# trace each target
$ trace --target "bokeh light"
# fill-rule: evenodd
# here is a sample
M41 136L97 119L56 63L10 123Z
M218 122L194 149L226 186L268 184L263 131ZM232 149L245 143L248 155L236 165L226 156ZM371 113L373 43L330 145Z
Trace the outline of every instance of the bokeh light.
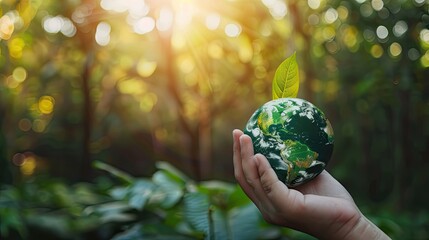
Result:
M319 8L321 4L320 0L308 0L308 2L307 2L309 7L314 10L318 9Z
M25 157L22 164L20 165L20 169L21 173L25 176L31 176L35 172L36 166L36 160L34 156L30 155L31 156L25 156Z
M16 67L18 68L15 68L12 75L15 81L19 82L20 83L24 82L26 80L27 76L27 70L26 72L25 68L21 67Z
M377 44L372 46L370 51L371 55L375 58L379 58L383 55L384 51L382 47L379 45Z
M429 44L429 29L424 28L424 29L421 30L419 35L421 40L426 43Z
M318 23L319 25L320 20L319 16L317 14L313 14L308 17L308 21L311 25L316 26Z
M0 18L0 39L9 40L12 35L12 34L14 31L14 23L12 19L7 15L5 15Z
M414 3L418 6L420 6L425 3L425 0L414 0Z
M397 22L396 23L393 28L393 33L396 37L400 37L407 32L408 28L408 26L406 22L402 20L401 20Z
M325 12L324 16L324 20L325 18L326 23L330 24L335 22L338 18L338 13L334 8L330 8Z
M208 14L205 20L205 23L206 27L210 30L215 30L219 27L221 20L221 18L219 14L215 13Z
M396 42L392 43L389 47L389 52L391 56L395 58L399 56L402 52L402 48L400 44Z
M132 79L129 79L123 80L119 82L118 87L119 91L124 94L137 95L142 94L146 89L146 87L143 82L138 79L130 78Z
M53 97L49 96L41 96L38 103L38 107L39 111L43 114L51 114L53 111L55 103L55 99Z
M351 26L347 26L343 31L343 41L346 46L351 50L353 51L357 50L358 45L358 41L357 37L358 35L358 31L355 27Z
M73 37L76 33L76 28L72 21L68 18L58 15L60 16L46 16L42 22L44 30L49 33L53 34L60 33L60 32L65 36L69 37Z
M157 67L157 63L154 61L150 61L145 59L141 59L137 64L137 71L140 76L145 77L150 77L155 71Z
M174 17L174 15L171 9L166 8L162 8L160 11L158 19L156 21L156 28L161 32L170 30L173 25Z
M372 7L369 3L365 3L360 6L360 12L363 17L370 17L373 13L374 11Z
M407 54L409 59L413 61L418 60L420 56L420 52L415 48L410 48L412 49L409 49Z
M429 66L429 50L427 50L424 55L420 58L421 65L426 68L428 68Z
M388 30L385 26L381 25L377 27L376 32L377 36L380 40L384 40L387 39L388 35L389 35L389 31Z
M285 17L287 13L287 6L285 2L280 0L262 0L263 4L268 8L273 18L279 20Z
M95 35L95 39L98 45L99 44L101 46L105 46L109 44L110 40L111 26L106 22L100 22L97 26Z
M154 30L156 25L155 20L151 17L143 17L135 22L133 25L134 31L139 34L145 34L150 32Z
M347 7L343 6L339 6L337 9L339 19L343 21L346 21L349 16L349 11Z
M225 34L229 37L236 37L240 35L241 31L241 26L239 24L235 23L230 23L225 26Z
M372 0L371 2L371 6L372 6L374 10L379 11L383 9L384 5L383 1L381 0Z
M9 41L9 50L10 56L16 59L18 59L22 57L23 51L25 46L26 46L25 42L22 38L18 37L14 38Z
M29 119L25 118L24 118L19 121L18 126L20 130L25 132L30 131L32 127L32 123Z
M363 32L363 36L365 40L369 42L373 42L375 40L376 36L376 35L373 30L367 29L366 28Z

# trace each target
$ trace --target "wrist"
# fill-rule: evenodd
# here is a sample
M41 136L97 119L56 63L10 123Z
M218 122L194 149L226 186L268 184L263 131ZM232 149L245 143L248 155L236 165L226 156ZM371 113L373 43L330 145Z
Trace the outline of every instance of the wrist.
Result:
M392 239L387 235L373 223L366 218L366 217L362 215L359 220L356 224L347 235L345 235L344 239L351 239L349 240L358 239L368 239L381 240L385 240Z

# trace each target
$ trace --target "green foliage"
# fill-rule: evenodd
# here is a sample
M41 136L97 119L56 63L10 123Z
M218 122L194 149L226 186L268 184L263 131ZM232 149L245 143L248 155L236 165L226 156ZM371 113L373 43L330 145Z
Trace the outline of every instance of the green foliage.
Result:
M167 240L198 239L227 239L231 240L246 239L315 239L311 236L293 230L270 225L264 222L257 208L250 201L238 185L220 181L208 181L197 183L167 163L159 162L157 171L149 178L136 178L104 163L95 163L96 168L109 172L114 179L101 177L94 183L78 183L70 186L58 180L38 178L18 186L4 186L0 192L0 238L5 239L31 239L35 237L41 237L49 239L113 239L117 240L134 239L163 239ZM424 211L419 214L401 213L396 214L392 211L363 209L364 213L376 224L394 239L425 239L429 236L428 227L429 213ZM127 181L122 179L126 175Z
M44 236L49 238L64 239L89 238L95 236L100 239L115 239L119 240L148 238L153 239L265 239L267 232L270 239L281 239L282 231L264 223L257 209L244 194L239 186L230 183L218 181L211 181L196 183L178 170L167 163L161 162L157 164L158 170L149 178L135 178L105 163L97 162L94 167L109 173L115 181L102 178L95 184L81 183L70 186L52 179L37 179L16 187L6 187L1 190L0 201L0 236L7 239L25 239L36 236Z
M279 66L276 70L272 84L272 91L273 99L292 97L293 98L298 95L299 85L299 72L298 65L296 59L296 51L293 55L285 59Z

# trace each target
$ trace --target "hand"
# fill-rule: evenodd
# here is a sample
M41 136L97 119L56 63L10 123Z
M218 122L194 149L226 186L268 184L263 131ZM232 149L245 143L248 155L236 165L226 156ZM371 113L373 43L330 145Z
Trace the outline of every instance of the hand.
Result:
M390 239L386 235L366 218L361 213L346 189L325 170L312 181L299 186L294 189L290 189L280 181L266 158L260 154L254 154L251 138L239 130L233 130L234 145L233 150L234 172L236 179L243 190L258 208L267 222L301 231L322 239Z

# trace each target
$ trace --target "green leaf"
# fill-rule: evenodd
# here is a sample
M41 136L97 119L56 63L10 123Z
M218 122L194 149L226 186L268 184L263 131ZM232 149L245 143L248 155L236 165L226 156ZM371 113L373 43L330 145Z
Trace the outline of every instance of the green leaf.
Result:
M212 216L212 226L213 230L212 230L214 238L210 239L219 240L229 239L233 240L230 235L230 231L228 223L228 217L227 212L223 211L222 211L218 208L213 207Z
M105 163L99 161L95 161L93 165L94 167L98 169L103 170L118 178L120 180L127 184L130 184L134 182L134 178L130 175L112 166Z
M298 65L296 61L296 51L293 55L287 58L281 63L277 69L273 80L272 87L273 99L292 97L293 98L297 96L299 88L299 72Z
M88 218L90 216L96 216L100 223L123 222L128 222L136 220L137 216L133 214L129 213L132 209L130 205L124 202L120 201L113 202L109 202L91 206L86 207L82 212L84 218Z
M132 186L131 185L129 191L130 196L129 201L129 205L134 208L138 210L143 210L147 202L150 198L155 188L155 184L147 180L142 179L138 179Z
M166 172L162 171L158 171L153 175L152 180L156 185L156 189L151 195L149 203L153 204L158 205L164 208L168 208L172 207L182 199L184 192L184 186L183 186L172 179L170 175Z
M260 234L260 230L257 226L258 226L260 217L260 213L254 204L250 204L230 211L228 216L230 233L230 239L239 240L243 239L249 240L254 239L258 239Z
M250 200L239 185L237 184L234 189L234 190L231 194L228 200L228 205L231 207L240 207L248 204L251 202Z
M164 171L172 178L178 183L184 183L190 180L184 173L179 170L169 163L168 162L160 161L155 163L157 164L156 165L157 169Z
M128 194L128 188L126 187L115 187L109 191L110 196L114 199L117 200L122 200L126 199L126 198Z
M114 202L109 202L91 206L86 207L83 211L82 213L84 216L88 216L92 214L96 214L97 216L101 216L110 214L114 214L126 212L131 210L131 208L127 203L120 201L116 201Z
M208 196L197 192L192 192L194 193L189 193L185 195L184 200L184 211L185 217L188 223L196 230L205 234L205 236L211 236L211 225L209 220L211 216L210 209L210 205L209 201Z
M72 231L70 222L66 215L50 213L39 214L35 213L26 217L27 222L30 227L42 230L49 232L48 234L54 235L58 238L63 239L72 235Z
M231 239L229 240L256 239L260 236L260 229L257 227L260 220L260 213L253 203L248 202L248 204L234 208L229 211L221 208L220 206L214 205L210 201L209 196L199 192L194 192L185 194L184 202L185 218L192 228L204 234L205 239L216 240Z

